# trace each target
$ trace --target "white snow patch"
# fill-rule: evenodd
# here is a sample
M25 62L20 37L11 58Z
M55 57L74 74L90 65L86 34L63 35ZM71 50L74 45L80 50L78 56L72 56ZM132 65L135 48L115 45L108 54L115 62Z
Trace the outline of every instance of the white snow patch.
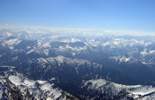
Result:
M17 86L22 84L22 80L19 76L11 75L10 77L9 75L9 80L14 84Z

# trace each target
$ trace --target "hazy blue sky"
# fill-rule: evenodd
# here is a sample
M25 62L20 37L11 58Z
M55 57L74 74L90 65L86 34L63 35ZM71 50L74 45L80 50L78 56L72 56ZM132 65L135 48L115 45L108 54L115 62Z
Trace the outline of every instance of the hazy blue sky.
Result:
M0 23L4 23L26 25L39 25L57 27L69 27L88 28L101 28L106 29L127 30L149 31L155 31L155 0L0 0Z

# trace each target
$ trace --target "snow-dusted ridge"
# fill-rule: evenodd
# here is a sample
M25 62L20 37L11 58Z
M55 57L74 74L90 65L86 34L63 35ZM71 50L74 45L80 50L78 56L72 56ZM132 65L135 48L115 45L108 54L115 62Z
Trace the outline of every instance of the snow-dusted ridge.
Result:
M155 93L155 87L151 86L135 85L124 85L108 81L104 79L91 79L93 80L89 80L85 82L83 87L87 87L87 89L92 91L94 90L99 92L102 93L104 93L102 92L106 90L104 89L108 89L109 91L110 93L110 91L113 92L113 95L119 95L119 94L122 90L126 90L127 94L127 96L132 97L137 100L138 98L138 100L142 100L147 97L144 96L150 97L148 96L151 95ZM151 100L155 99L155 98L151 99L145 99L147 100Z
M68 100L69 98L73 98L77 99L70 94L58 88L54 87L54 84L46 81L39 80L33 81L35 80L31 80L25 77L21 74L18 73L10 74L10 76L9 73L5 75L7 76L0 76L0 99L4 99L6 94L7 96L7 98L12 98L17 99L19 98L23 100L29 100L33 98L36 100L44 99L45 100ZM15 91L19 93L19 94L12 95L13 92L14 91L15 93ZM12 90L12 89L16 89L16 90ZM10 93L11 95L9 95ZM21 94L21 98L20 96Z

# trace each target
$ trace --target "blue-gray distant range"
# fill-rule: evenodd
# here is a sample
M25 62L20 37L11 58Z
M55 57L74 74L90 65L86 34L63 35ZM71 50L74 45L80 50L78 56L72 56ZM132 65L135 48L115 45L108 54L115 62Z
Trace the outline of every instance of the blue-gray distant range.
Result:
M0 31L0 99L3 100L155 100L155 37L151 36L135 35L112 35L96 34L92 35L84 34L57 33L43 32L36 33L34 32L22 31L14 32L6 29Z

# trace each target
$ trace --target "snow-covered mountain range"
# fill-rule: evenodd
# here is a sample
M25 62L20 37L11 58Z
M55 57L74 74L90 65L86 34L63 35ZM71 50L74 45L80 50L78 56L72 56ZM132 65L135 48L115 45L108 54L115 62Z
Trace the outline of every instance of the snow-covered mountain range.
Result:
M9 30L1 30L0 34L0 97L4 100L6 98L9 100L18 100L16 99L25 100L42 100L40 99L47 100L154 100L155 98L155 55L155 37L151 36L147 36L107 35L102 34L96 35L71 34L63 33L30 33L25 31L13 32Z

